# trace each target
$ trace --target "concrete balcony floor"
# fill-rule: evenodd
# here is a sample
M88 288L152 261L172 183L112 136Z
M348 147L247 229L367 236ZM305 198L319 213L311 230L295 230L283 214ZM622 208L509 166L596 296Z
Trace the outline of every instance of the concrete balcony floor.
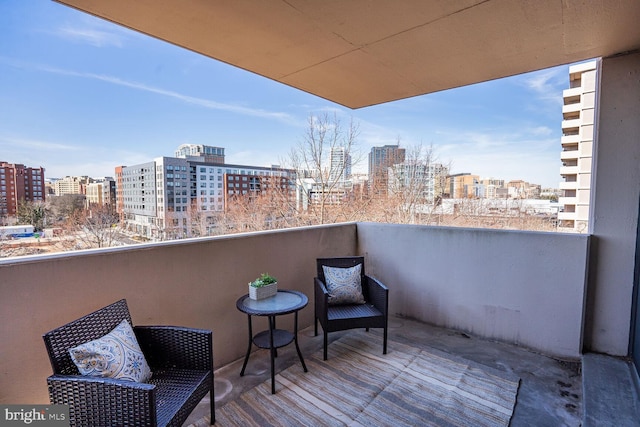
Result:
M389 321L389 339L402 342L409 342L416 347L430 347L498 369L516 374L521 380L511 426L580 426L582 417L582 383L580 362L557 360L518 346L476 338L457 331L432 326L405 318L391 317ZM239 376L243 360L237 360L217 370L215 374L216 408L220 408L226 403L236 398L243 392L270 378L269 363L269 353L265 350L256 350L250 357L244 378ZM312 326L299 332L299 341L304 357L322 350L322 335L314 336L314 330ZM198 427L209 425L209 402L206 396L184 425ZM276 366L277 372L299 362L294 345L279 350ZM351 332L343 331L328 334L331 341ZM236 326L238 334L246 334L246 326ZM216 344L214 330L214 352ZM384 420L379 421L384 426Z

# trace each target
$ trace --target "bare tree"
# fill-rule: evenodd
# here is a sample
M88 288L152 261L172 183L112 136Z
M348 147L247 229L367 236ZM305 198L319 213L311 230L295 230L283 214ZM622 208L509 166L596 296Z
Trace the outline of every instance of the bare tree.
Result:
M85 195L81 194L65 194L60 196L55 196L48 198L48 203L54 218L54 222L59 223L63 223L78 211L83 211L85 208Z
M197 200L193 199L189 207L188 214L188 220L190 235L192 237L196 237L205 236L209 235L209 230L210 220L211 216L208 211L204 211L200 209Z
M66 234L74 236L75 239L65 240L67 246L72 245L76 248L101 248L113 246L117 244L120 231L118 226L119 222L119 217L117 213L110 205L92 205L88 210L76 210L67 220L65 228Z
M255 231L286 228L301 225L300 220L303 217L296 214L294 199L290 189L271 184L273 185L265 185L258 191L251 193L236 195L228 200L224 213L218 220L219 225L229 232ZM268 181L268 177L261 177Z
M291 166L298 172L298 180L299 210L306 211L315 217L318 223L322 224L333 221L327 215L333 211L333 219L337 218L336 210L329 207L340 206L349 189L345 187L347 169L354 160L356 142L360 127L351 120L345 129L335 113L332 117L326 113L318 116L310 115L306 132L301 142L291 150L290 157Z
M433 146L425 147L420 144L407 149L406 159L403 163L394 165L389 168L388 189L388 196L387 203L395 209L395 222L404 223L430 223L434 210L443 191L442 178L448 174L449 167L438 162L434 151Z

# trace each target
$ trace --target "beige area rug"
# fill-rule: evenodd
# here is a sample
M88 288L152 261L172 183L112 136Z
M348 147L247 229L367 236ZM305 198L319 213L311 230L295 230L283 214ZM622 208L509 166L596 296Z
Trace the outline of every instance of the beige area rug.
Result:
M246 392L240 398L215 411L217 424L223 426L469 426L509 426L519 386L519 377L433 349L420 349L390 340L388 355L381 354L381 337L375 332L358 331L349 334L330 344L328 361L323 361L321 352L305 359L309 372L304 373L299 362L276 375L276 394L272 396L270 379Z

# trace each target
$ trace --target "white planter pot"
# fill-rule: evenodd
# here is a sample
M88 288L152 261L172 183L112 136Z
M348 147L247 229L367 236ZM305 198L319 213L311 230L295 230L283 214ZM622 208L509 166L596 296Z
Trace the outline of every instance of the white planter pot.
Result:
M249 294L250 298L255 300L259 300L273 296L277 293L277 282L259 288L249 285Z

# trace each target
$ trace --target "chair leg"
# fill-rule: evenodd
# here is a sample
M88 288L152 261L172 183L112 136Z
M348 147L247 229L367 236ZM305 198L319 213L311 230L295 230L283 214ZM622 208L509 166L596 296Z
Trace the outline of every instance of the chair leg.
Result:
M318 334L318 319L316 316L314 319L314 336L317 336Z
M383 354L387 354L387 328L385 325L383 335Z
M325 331L323 331L324 335L324 341L323 356L323 360L327 361L327 355L328 337L328 333Z
M215 420L215 394L213 384L212 384L210 392L210 412L211 416L210 425L214 425L216 421Z

